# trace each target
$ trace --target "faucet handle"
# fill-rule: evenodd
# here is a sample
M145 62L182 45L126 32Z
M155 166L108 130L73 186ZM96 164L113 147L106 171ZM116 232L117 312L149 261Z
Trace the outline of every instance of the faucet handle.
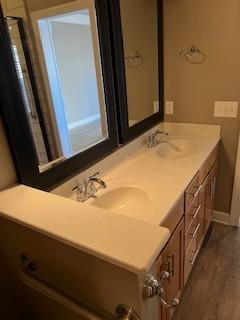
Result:
M90 176L89 175L89 179L91 179L97 177L100 173L101 172L96 172L96 173Z
M72 192L77 191L81 191L83 189L83 185L81 184L77 184L74 188L73 186Z
M79 189L79 185L76 185L76 186L72 188L72 192L77 191Z
M152 135L148 135L146 138L146 143L149 148L152 148L153 144L153 135L151 134Z
M82 202L86 200L85 197L84 184L81 183L79 184L72 189L73 192L76 191L76 199L78 202Z

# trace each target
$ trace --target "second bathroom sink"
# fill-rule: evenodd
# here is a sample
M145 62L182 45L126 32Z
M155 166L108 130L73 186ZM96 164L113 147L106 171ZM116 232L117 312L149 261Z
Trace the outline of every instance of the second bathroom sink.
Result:
M195 151L195 146L189 139L185 138L174 138L160 144L159 145L156 152L160 157L171 160L177 159L184 158L191 154Z

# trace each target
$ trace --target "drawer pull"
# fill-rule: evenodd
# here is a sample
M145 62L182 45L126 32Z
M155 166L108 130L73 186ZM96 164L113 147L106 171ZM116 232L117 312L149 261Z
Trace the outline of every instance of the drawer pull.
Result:
M172 261L171 265L171 269L169 269L169 273L172 274L173 278L175 275L175 254L174 252L171 256L167 256L168 259L171 259L171 263Z
M197 209L195 213L191 215L193 218L193 220L196 218L202 206L200 205L202 204L200 204Z
M169 261L165 262L163 264L164 267L165 265L166 269L165 271L170 274L169 275L171 274L171 262Z
M193 234L192 235L191 233L192 239L196 239L195 238L198 232L201 225L199 222Z
M190 260L191 265L193 266L195 262L199 252L199 249L198 249L195 254L192 260Z
M196 192L190 192L188 193L194 197L194 198L198 198L197 197L202 187L202 185L198 186L200 187L194 186L193 188L197 189Z

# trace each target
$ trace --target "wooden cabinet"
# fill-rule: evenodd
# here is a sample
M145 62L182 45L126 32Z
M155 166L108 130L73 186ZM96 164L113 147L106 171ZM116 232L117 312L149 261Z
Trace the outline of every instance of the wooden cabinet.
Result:
M183 288L183 276L184 254L184 219L183 217L175 230L173 234L161 255L158 266L159 274L158 276L160 277L162 271L168 271L170 276L166 283L165 288L165 297L164 297L169 304L173 301L174 298L180 298ZM161 307L161 320L171 320L174 310L173 308L169 309Z
M157 262L159 280L161 277L161 272L166 271L170 274L169 279L165 281L164 293L162 297L169 305L175 298L179 299L183 291L185 285L188 279L201 247L203 241L210 224L214 207L214 202L217 171L217 163L218 147L216 146L189 185L186 189L184 196L178 202L162 224L169 229L172 235L170 239ZM159 301L160 313L160 320L171 320L174 312L174 308L170 308L162 307Z
M190 184L185 193L185 245L184 268L184 285L186 284L201 247L203 241L210 224L214 207L214 201L216 181L217 171L217 149L215 148L198 173Z

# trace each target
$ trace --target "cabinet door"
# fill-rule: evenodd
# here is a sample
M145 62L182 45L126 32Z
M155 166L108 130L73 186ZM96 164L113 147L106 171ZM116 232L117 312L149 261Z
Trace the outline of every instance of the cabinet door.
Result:
M184 255L184 217L180 222L164 250L162 257L162 263L159 269L159 274L164 270L169 272L170 276L166 283L165 290L165 299L170 305L174 298L180 298L183 288L183 277ZM168 309L164 307L161 307L161 320L171 320L174 310L174 308Z
M214 207L215 199L216 180L217 174L218 162L216 161L211 170L209 174L209 176L206 193L206 199L205 218L205 233L208 230L211 220Z

